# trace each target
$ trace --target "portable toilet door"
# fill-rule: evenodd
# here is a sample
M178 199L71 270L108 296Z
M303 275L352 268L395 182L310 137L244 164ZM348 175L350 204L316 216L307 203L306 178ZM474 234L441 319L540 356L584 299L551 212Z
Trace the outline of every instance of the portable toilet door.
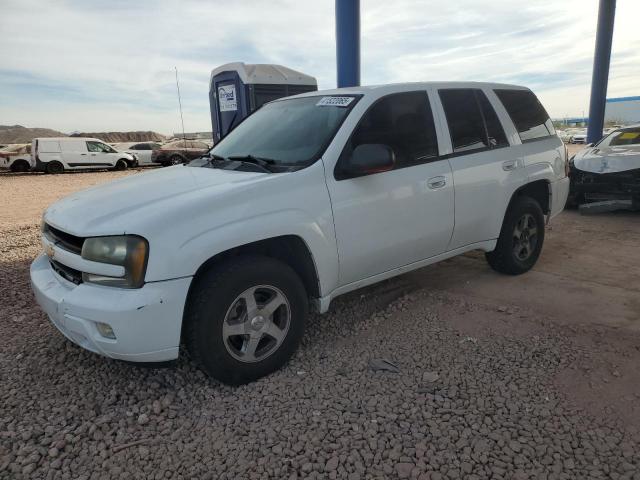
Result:
M248 107L243 85L237 72L233 71L227 71L218 75L212 81L210 95L214 97L209 99L217 104L217 111L211 110L212 119L214 142L218 141L238 124L243 119L248 115Z
M209 95L214 142L219 141L251 113L262 106L265 102L292 95L317 90L317 82L315 78L305 74L280 65L268 64L245 64L240 61L219 66L211 72Z

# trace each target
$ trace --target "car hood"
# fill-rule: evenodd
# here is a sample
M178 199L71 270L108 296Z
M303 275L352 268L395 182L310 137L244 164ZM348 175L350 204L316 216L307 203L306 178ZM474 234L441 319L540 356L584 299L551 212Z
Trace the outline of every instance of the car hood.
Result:
M636 150L635 151L624 147L613 147L601 148L596 147L584 149L576 154L573 161L575 168L587 172L604 174L607 173L613 173L637 169L640 169L640 151Z
M208 190L212 197L221 195L244 188L253 183L269 179L273 174L194 167L180 165L134 175L97 186L70 195L50 206L46 211L44 217L47 222L64 231L79 236L104 235L124 233L136 233L144 223L162 217L168 208L180 208L184 206L187 215L190 202L197 198L202 199L202 190Z

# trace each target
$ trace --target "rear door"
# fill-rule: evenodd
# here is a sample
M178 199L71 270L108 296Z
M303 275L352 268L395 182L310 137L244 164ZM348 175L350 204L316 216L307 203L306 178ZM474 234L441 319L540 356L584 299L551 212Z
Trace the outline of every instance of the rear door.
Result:
M509 137L515 134L513 127L506 121L501 121L485 91L477 88L438 88L438 96L449 133L450 146L449 155L455 187L455 227L448 249L452 250L479 242L497 238L501 229L504 213L513 193L526 182L526 173L523 162L515 149L510 146Z

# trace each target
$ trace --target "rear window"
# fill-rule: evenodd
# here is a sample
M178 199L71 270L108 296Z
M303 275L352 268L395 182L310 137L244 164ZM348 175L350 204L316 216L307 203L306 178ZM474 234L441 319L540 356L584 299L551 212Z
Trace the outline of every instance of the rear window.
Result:
M501 124L492 106L482 91L478 89L440 89L439 93L446 117L454 153L468 152L476 150L483 150L491 148L497 148L509 145Z
M555 135L555 131L550 118L546 111L533 92L526 90L496 89L495 92L510 116L523 142L553 135Z
M176 148L180 148L182 149L187 148L188 143L186 141L180 140L176 141L165 144L163 148L169 148L167 149Z

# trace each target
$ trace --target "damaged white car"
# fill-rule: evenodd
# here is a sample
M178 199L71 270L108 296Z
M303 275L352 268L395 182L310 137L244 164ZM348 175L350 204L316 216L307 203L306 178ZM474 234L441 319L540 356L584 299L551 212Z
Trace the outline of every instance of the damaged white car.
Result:
M570 189L569 204L573 206L580 206L596 211L627 209L640 209L640 124L616 129L597 143L579 152L570 159Z

